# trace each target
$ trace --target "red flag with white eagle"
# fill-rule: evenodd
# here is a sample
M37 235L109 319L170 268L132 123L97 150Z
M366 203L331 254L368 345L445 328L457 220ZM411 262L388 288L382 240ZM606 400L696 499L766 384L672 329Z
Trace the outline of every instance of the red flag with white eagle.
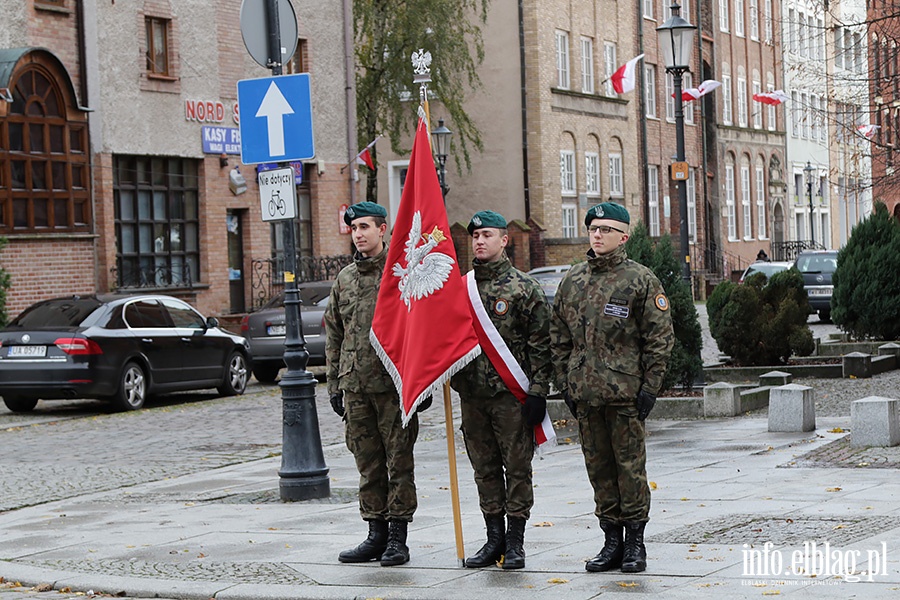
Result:
M636 82L636 65L639 60L644 57L644 53L630 60L624 65L615 71L610 78L612 82L614 90L618 93L626 93L631 91L635 88Z
M409 167L391 239L370 333L370 340L393 380L400 396L403 426L408 423L420 402L440 389L441 385L481 353L450 233L447 215L431 152L428 130L424 120L420 119L412 149Z
M782 90L776 90L771 92L753 94L753 100L759 102L769 105L773 105L777 106L786 101L789 100L789 96Z

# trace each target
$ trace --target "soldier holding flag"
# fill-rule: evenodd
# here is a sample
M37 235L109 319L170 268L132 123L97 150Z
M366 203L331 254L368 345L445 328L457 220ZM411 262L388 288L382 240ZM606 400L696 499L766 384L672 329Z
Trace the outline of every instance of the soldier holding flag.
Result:
M474 270L466 276L475 325L484 352L452 378L451 386L460 393L463 436L473 469L487 532L487 541L479 551L465 561L465 567L476 568L491 566L504 555L502 566L506 570L524 568L524 528L533 505L532 462L534 451L534 428L544 421L546 414L546 397L552 372L548 335L550 308L541 287L533 278L513 267L504 250L508 243L507 222L500 214L486 209L475 214L468 225L474 254ZM512 370L517 370L524 376L520 382L510 379Z
M372 202L362 202L348 207L343 220L350 226L356 251L353 263L341 270L332 289L325 314L327 383L333 410L346 421L346 443L355 458L360 477L359 501L361 517L369 524L369 535L358 547L340 553L339 560L348 564L380 560L383 567L408 563L407 528L417 507L413 452L418 432L418 418L413 414L405 428L402 423L398 391L368 339L388 250L383 239L387 228L385 208ZM431 398L418 409L427 408Z

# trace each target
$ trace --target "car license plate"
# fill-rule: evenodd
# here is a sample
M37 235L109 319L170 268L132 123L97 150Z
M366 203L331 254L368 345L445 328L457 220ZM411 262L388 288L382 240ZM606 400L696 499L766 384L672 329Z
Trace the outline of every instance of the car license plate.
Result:
M30 345L26 345L22 346L9 346L8 357L42 357L46 356L46 346Z
M809 289L808 294L814 296L828 296L832 295L832 289Z
M267 328L267 334L270 336L284 336L286 331L285 325L269 325Z

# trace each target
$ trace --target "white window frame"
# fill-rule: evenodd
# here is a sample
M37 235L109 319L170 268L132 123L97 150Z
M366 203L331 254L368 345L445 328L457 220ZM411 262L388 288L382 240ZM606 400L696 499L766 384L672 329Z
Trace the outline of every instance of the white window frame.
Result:
M765 196L765 172L764 165L758 161L755 168L756 186L757 221L758 239L762 240L767 238L767 221Z
M818 141L819 133L819 120L821 116L819 112L819 105L818 96L810 93L808 100L809 100L811 117L810 118L810 141Z
M827 143L828 121L828 114L829 116L827 101L826 97L822 97L819 102L820 114L821 118L819 132L819 141L822 143ZM856 125L862 124L857 121ZM854 137L858 140L859 136Z
M730 32L729 26L730 22L729 13L729 0L718 0L719 24L720 31L725 32Z
M655 20L653 0L642 0L642 16L648 19Z
M766 105L767 115L768 120L767 127L768 131L775 131L777 127L777 120L776 105ZM767 84L767 92L772 93L774 90L774 85L770 84Z
M844 59L843 36L842 28L837 26L834 30L834 63L836 68L844 68Z
M743 240L750 240L753 238L752 225L751 199L750 176L750 168L749 163L742 163L740 171L741 181L742 213L742 218Z
M593 41L591 38L583 37L581 39L582 63L582 92L591 94L594 93L594 74L593 51Z
M696 168L690 168L688 180L686 181L687 197L687 211L689 242L694 244L696 241L697 226L696 219Z
M643 69L644 81L644 86L645 116L649 118L657 118L656 94L656 72L655 65L649 64L645 64Z
M759 103L754 105L754 109L752 115L752 125L754 129L763 129L763 104ZM752 83L752 96L761 93L761 82L754 80Z
M722 117L724 125L733 125L732 97L731 96L731 75L723 75L722 86L723 105L722 112Z
M808 53L810 58L814 60L821 60L823 57L819 55L818 31L815 26L815 18L811 14L807 16L807 27Z
M687 103L683 103L684 120L685 124L694 124L694 104L698 102L702 102L702 100L698 100ZM683 74L683 82L682 89L693 87L693 81L691 72L687 72Z
M808 57L807 42L808 36L806 15L798 11L796 15L798 23L797 25L798 39L798 54L802 57Z
M726 212L728 239L731 241L739 241L737 237L735 203L735 188L734 190L735 181L734 164L728 163L725 167L725 190Z
M758 6L759 0L749 0L749 36L751 40L758 41L759 39L759 8Z
M744 0L735 0L734 15L734 21L735 35L739 37L745 37L744 22Z
M737 80L737 88L738 114L738 125L741 127L747 127L748 123L747 87L746 80L745 78L739 77Z
M617 97L618 95L613 86L611 77L617 69L617 45L613 42L604 42L604 52L605 74L606 79L605 86L606 86L605 95L609 97Z
M678 4L680 4L680 16L686 20L691 22L689 0L684 0ZM663 21L668 20L672 16L671 3L664 1L663 4Z
M585 152L585 168L586 194L589 196L599 196L601 192L600 173L600 157L598 153L594 152Z
M574 238L578 236L577 219L577 204L572 202L567 202L563 201L561 208L562 238Z
M798 95L797 91L793 90L791 92L791 105L790 109L791 115L791 121L792 129L791 133L793 137L798 138L800 137L801 129L801 124L800 120L801 116L801 108L798 104Z
M562 196L573 196L577 195L575 164L575 152L572 150L560 150L560 188Z
M773 41L773 4L772 0L764 0L764 41L770 45Z
M623 163L621 153L610 153L608 157L610 196L615 197L624 197L623 174Z
M647 165L648 197L648 229L650 237L660 237L660 232L659 193L659 167L656 165Z
M397 160L395 161L388 161L387 167L388 173L388 191L390 219L391 224L396 223L396 217L399 207L405 182L402 177L402 172L405 168L408 174L409 164L409 160Z
M798 38L796 22L796 15L793 8L788 8L788 21L787 25L788 33L788 44L786 44L788 50L793 53L798 53Z
M810 128L812 117L812 113L808 94L804 92L805 93L801 93L801 103L803 112L802 117L802 130L801 137L804 139L810 139Z
M569 36L568 32L556 30L556 59L557 81L557 87L561 89L570 89L570 82L569 51Z
M666 71L665 78L665 103L666 113L665 117L668 122L674 122L675 118L674 78L674 75Z

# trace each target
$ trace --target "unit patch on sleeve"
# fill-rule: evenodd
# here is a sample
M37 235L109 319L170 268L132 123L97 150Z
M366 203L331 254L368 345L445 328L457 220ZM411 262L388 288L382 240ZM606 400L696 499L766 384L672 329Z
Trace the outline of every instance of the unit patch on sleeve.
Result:
M502 316L506 314L509 309L509 305L508 301L502 298L498 298L495 302L493 307L494 311L497 315Z
M630 314L630 310L628 304L628 300L612 297L604 307L604 315L613 316L623 318L628 318Z
M667 298L664 294L660 293L655 296L654 301L657 308L662 311L667 311L669 308L669 303Z

